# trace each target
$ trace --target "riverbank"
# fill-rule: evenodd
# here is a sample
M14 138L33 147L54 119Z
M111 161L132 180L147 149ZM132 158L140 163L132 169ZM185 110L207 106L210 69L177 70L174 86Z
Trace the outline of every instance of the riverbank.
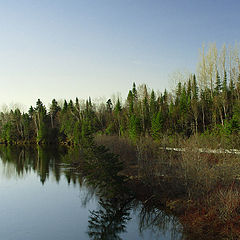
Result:
M164 141L160 142L154 141L150 138L146 138L140 139L134 143L127 138L120 138L116 136L95 136L95 145L89 144L90 150L86 148L86 153L81 155L80 151L84 152L84 148L80 149L71 145L64 148L65 155L67 156L65 161L63 156L63 163L72 164L71 169L80 171L84 174L94 176L91 180L92 185L100 185L102 191L106 190L107 194L111 196L109 189L104 186L114 185L118 191L120 188L127 189L139 200L146 206L155 206L166 210L177 217L183 226L186 236L190 235L192 239L238 239L240 226L239 222L240 214L240 186L239 182L240 176L240 166L239 155L221 151L197 151L200 147L201 141L197 138L180 141L180 138L177 143ZM40 149L44 146L40 146L35 150L38 158L44 153ZM208 145L205 140L204 150L209 149L212 143ZM108 148L97 147L102 145ZM5 148L3 153L8 154ZM119 185L118 182L125 183ZM37 160L36 166L39 165ZM45 179L46 175L41 178Z
M96 143L107 146L113 152L119 155L124 164L124 170L120 173L128 178L130 188L134 191L143 202L150 202L156 204L163 205L177 215L187 234L194 235L195 239L233 239L238 239L240 228L239 217L240 219L240 186L239 181L240 163L239 155L221 151L216 153L214 152L193 151L199 148L199 144L194 138L183 142L179 147L185 151L169 151L163 148L160 144L149 139L143 139L135 144L131 143L129 140L115 137L107 137L106 136L96 138Z

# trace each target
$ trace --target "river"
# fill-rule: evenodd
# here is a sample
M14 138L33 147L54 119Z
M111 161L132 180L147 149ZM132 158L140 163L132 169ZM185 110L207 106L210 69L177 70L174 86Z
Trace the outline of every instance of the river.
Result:
M78 158L76 150L70 152L66 149L58 149L26 148L7 146L0 146L0 239L11 240L51 240L100 239L123 240L128 239L132 240L137 239L154 239L171 240L183 239L181 232L181 227L176 218L157 208L144 206L141 202L133 198L123 197L105 196L102 192L100 193L99 188L87 181L84 176L73 168L71 163Z

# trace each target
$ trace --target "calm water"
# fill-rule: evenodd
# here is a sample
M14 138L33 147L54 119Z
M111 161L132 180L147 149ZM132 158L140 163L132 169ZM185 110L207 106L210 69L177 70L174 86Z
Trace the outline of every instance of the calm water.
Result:
M83 176L69 167L69 163L78 158L77 151L66 152L66 150L48 149L26 149L0 146L0 239L11 240L46 240L103 239L182 239L178 222L173 216L166 215L163 211L153 208L146 209L137 200L125 198L121 200L116 198L105 198L104 195L100 195L98 189L87 182Z

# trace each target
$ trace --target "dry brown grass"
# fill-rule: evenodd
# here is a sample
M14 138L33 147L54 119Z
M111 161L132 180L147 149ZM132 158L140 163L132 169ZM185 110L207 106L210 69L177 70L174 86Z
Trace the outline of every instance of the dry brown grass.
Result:
M181 153L180 164L178 175L183 181L184 186L189 199L192 200L190 208L187 208L184 215L181 219L183 224L187 230L201 236L206 236L208 240L212 237L232 239L238 239L240 232L240 226L239 222L240 216L240 186L239 182L240 162L240 158L238 155L228 154L217 154L201 153L195 150L199 147L199 143L194 138L194 141L188 140L183 145L187 151ZM210 145L205 145L206 148L210 148ZM217 237L216 234L220 235Z
M120 156L120 160L124 162L126 167L133 175L137 174L139 178L146 183L153 185L164 184L171 185L171 190L175 192L181 192L186 195L189 199L201 197L214 189L219 185L228 186L240 176L240 158L238 155L224 154L202 153L196 150L199 148L199 143L196 137L181 142L181 147L185 148L186 151L182 152L166 151L161 149L162 143L156 142L149 138L142 138L135 144L125 138L120 138L117 136L96 136L96 144L104 145L110 149L110 151Z
M217 214L219 219L224 222L226 223L231 220L237 217L240 213L240 189L236 187L233 185L229 186L231 187L222 188L218 189L212 198L213 198L209 205L209 206L216 207Z
M233 183L231 186L226 187L220 186L202 199L201 204L193 202L191 207L187 208L184 214L180 218L180 220L183 225L185 230L193 237L197 239L230 239L234 240L239 239L240 233L240 188Z
M121 137L116 136L98 135L95 138L95 142L99 145L103 145L107 147L112 153L119 155L120 161L124 162L127 165L135 165L137 162L136 152L136 148L132 142L129 139Z
M195 142L188 141L185 146L186 151L181 153L181 160L179 163L180 166L178 175L183 179L188 193L192 197L202 195L207 193L219 185L226 186L230 186L238 177L240 170L240 159L238 155L227 154L223 154L201 153L195 150L199 147Z
M164 190L168 191L168 196L173 196L173 199L181 197L185 199L183 210L184 210L183 224L187 230L193 231L200 236L214 237L217 232L220 237L226 237L230 239L235 239L240 233L240 185L239 181L240 165L240 159L239 155L225 154L202 153L196 150L199 146L197 142L188 140L182 143L182 147L184 147L186 151L181 152L167 151L160 150L157 144L148 140L144 140L138 144L138 153L140 174L143 180L153 187L157 185L162 185Z
M183 216L180 218L186 230L193 232L197 235L202 236L206 236L210 238L216 236L224 237L227 239L239 239L235 237L240 235L240 184L239 180L240 172L240 155L223 154L203 153L195 150L198 148L212 148L217 146L217 143L211 143L211 138L209 144L206 140L202 146L202 139L199 139L195 136L178 144L187 151L178 152L162 150L161 146L167 146L167 140L161 143L155 142L150 138L140 139L135 145L126 139L117 137L101 136L96 139L96 143L105 145L113 152L120 155L120 159L124 161L126 165L140 180L150 187L165 191L168 196L173 196L173 199L181 198L186 205L181 208L185 211Z

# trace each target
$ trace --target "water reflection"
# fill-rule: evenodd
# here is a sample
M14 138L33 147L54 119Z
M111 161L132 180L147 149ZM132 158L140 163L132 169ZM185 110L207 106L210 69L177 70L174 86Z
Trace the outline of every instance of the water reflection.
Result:
M6 146L0 145L0 157L2 161L4 172L10 177L19 177L23 176L29 172L33 171L37 173L43 185L48 178L50 172L53 173L56 182L58 183L63 172L69 184L72 181L75 185L77 181L76 174L72 171L67 168L63 169L62 166L65 162L66 167L67 166L73 163L72 154L72 150L68 151L65 147L28 147L10 146ZM79 151L75 150L75 152L78 152L78 156L80 157Z
M162 235L167 236L165 235L170 235L170 239L180 239L179 233L181 230L181 226L178 221L178 219L174 216L168 213L162 209L157 208L153 206L146 205L140 207L139 218L139 226L140 232L143 232L148 229L149 230L150 228L152 232L154 232L160 236Z
M118 240L123 239L118 235L126 231L126 226L129 219L130 221L131 199L122 200L118 198L108 199L103 199L101 198L98 203L100 207L100 209L96 211L91 211L89 218L88 234L91 239L95 239Z
M134 232L134 239L150 239L149 234L153 234L155 238L151 237L151 239L181 239L180 228L177 219L162 210L149 205L144 205L140 203L134 198L134 194L128 191L124 183L125 179L117 174L122 165L118 161L117 157L108 152L105 148L96 148L91 152L85 153L78 148L70 149L62 147L35 147L37 148L29 147L0 146L1 170L3 175L8 178L22 178L29 173L34 172L43 185L48 181L50 176L54 181L58 183L62 177L69 183L87 189L85 196L81 196L84 207L94 197L98 199L96 209L90 211L88 218L88 226L85 231L88 235L88 239L112 239L110 240L130 239L128 232L130 227L129 223L136 212L139 232ZM137 224L134 217L134 224Z

